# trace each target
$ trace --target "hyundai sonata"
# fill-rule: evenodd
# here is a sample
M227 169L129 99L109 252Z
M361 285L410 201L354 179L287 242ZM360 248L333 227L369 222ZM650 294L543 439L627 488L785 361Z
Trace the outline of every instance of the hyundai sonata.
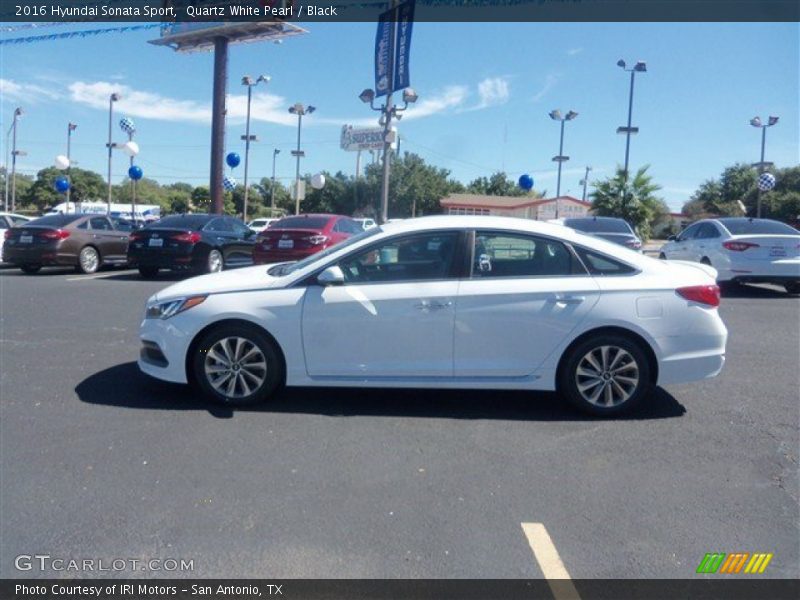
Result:
M249 404L269 399L281 385L554 390L576 406L597 416L621 413L650 398L656 385L692 381L715 376L723 367L727 332L717 310L720 298L713 267L696 263L664 262L567 228L529 220L495 217L439 216L407 220L372 228L299 262L265 265L193 278L170 286L149 299L140 332L141 346L139 365L143 372L165 381L196 384L207 397L229 404Z

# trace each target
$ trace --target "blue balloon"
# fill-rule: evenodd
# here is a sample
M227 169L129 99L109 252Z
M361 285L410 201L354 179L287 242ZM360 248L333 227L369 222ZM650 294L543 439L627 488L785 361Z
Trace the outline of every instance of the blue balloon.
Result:
M226 162L229 167L233 168L237 167L240 163L241 159L239 154L235 152L232 152L226 155Z
M532 177L528 174L524 174L519 177L518 183L519 187L526 191L530 191L534 186L534 181Z
M131 180L136 181L140 180L143 176L143 172L141 168L136 165L132 165L128 171L128 175Z
M60 193L65 193L69 190L70 186L69 180L65 177L60 177L55 180L54 185L56 190Z

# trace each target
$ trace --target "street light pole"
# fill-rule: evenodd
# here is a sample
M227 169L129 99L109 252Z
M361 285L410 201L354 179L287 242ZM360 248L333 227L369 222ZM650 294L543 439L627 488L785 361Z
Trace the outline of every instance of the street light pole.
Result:
M273 151L272 172L272 179L270 193L270 199L271 209L270 216L274 218L275 208L275 197L276 175L276 156L280 153L280 149L275 148Z
M300 103L297 103L289 108L289 112L298 116L297 145L296 150L291 152L296 158L296 174L294 191L295 199L295 215L299 214L300 208L300 159L305 155L301 148L301 137L302 119L303 115L312 113L317 109L313 106L305 106Z
M635 72L647 72L646 63L643 61L637 61L635 65L630 69L626 69L626 64L624 60L620 59L616 64L626 72L630 72L630 82L627 127L617 127L617 134L623 133L626 134L626 147L625 154L624 177L627 182L629 167L629 162L630 140L632 134L638 133L638 127L632 127L632 111L634 91Z
M551 159L558 164L557 191L555 203L555 218L559 219L559 202L562 170L562 163L568 161L570 157L563 155L563 150L565 123L572 120L578 116L577 112L569 110L566 115L562 115L560 110L555 109L549 113L550 118L560 122L560 137L559 154Z
M70 201L71 195L71 137L72 133L77 127L77 125L72 123L73 122L68 122L67 141L67 154L66 154L68 162L67 171L67 179L70 185L67 189L66 196L66 200L67 212L69 212Z
M12 161L11 184L11 212L15 212L16 186L16 158L20 153L17 149L17 135L18 119L23 113L22 109L18 107L15 110L13 115L12 130Z
M751 165L758 169L759 174L764 173L774 163L765 161L765 154L766 132L767 128L776 125L780 117L773 116L769 116L766 124L761 121L760 117L756 116L749 122L753 127L760 128L762 133L761 146L760 162ZM757 195L757 218L761 218L762 196L762 192L758 188Z
M246 140L245 141L244 184L243 217L243 221L247 222L247 212L249 192L248 185L248 175L249 155L250 145L251 141L257 141L256 136L250 136L250 121L252 93L252 88L258 85L262 81L266 83L270 82L270 77L261 75L254 82L250 76L246 76L242 78L242 84L248 87L247 101L246 122L246 132L242 139Z
M112 192L112 182L111 178L112 174L112 152L114 145L112 141L113 104L116 101L120 100L121 96L116 93L112 93L109 98L109 109L108 132L108 141L107 145L108 151L107 178L108 176L107 209L107 213L109 216L111 212Z
M585 175L583 179L580 183L583 185L582 200L584 202L586 201L587 189L589 172L592 170L592 167L586 165L585 170Z

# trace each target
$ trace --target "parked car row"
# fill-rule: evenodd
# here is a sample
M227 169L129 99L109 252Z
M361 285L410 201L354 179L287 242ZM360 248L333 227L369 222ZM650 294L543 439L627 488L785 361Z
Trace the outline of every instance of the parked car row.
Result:
M325 249L363 230L363 225L350 217L324 214L309 214L287 217L272 222L258 233L237 218L210 214L185 214L168 216L137 230L129 221L95 214L51 214L6 228L3 236L6 262L16 265L27 274L37 273L43 266L74 266L79 272L90 274L105 265L126 265L138 269L143 278L154 278L162 270L184 271L199 274L217 272L227 268L298 260Z

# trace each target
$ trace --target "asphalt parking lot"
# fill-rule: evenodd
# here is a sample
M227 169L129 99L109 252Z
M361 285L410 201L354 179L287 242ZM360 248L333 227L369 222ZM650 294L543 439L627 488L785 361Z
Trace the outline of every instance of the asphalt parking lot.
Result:
M17 555L43 553L62 558L176 558L193 560L193 572L120 572L114 576L366 578L538 578L544 575L520 524L543 523L572 578L691 577L706 552L774 552L766 577L800 577L798 485L798 366L800 362L800 299L771 286L752 286L725 296L720 310L730 332L726 368L714 381L664 388L636 414L621 420L593 420L566 409L554 395L513 392L320 389L287 389L273 403L254 409L233 411L202 402L187 388L154 381L137 372L138 328L146 298L171 280L142 281L134 271L105 271L94 277L47 269L32 277L7 268L0 275L0 578L54 576L53 571L18 571L14 565Z

